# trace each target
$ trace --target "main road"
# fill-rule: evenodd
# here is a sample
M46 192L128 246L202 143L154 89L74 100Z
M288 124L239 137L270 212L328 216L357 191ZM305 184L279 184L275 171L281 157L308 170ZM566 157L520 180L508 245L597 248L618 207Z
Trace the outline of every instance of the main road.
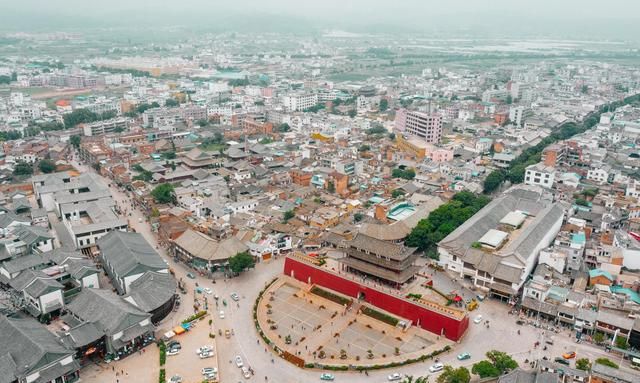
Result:
M269 348L265 348L255 329L252 314L252 308L258 294L268 282L283 272L283 258L257 264L255 269L247 271L232 279L214 281L197 275L195 279L189 279L186 275L190 270L184 264L175 262L165 249L159 246L158 240L147 221L147 217L140 209L131 209L131 199L127 192L116 187L111 180L104 178L104 183L109 184L114 199L120 208L129 211L130 226L154 246L174 271L176 278L185 281L190 293L195 287L195 283L202 287L209 287L229 304L225 307L216 307L211 301L209 307L214 329L233 329L234 335L229 339L217 335L215 341L218 354L221 382L241 382L246 381L232 360L237 356L241 356L246 366L250 366L256 374L250 380L267 382L290 383L319 381L321 371L298 368L276 356ZM555 344L545 351L533 348L533 344L542 338L542 330L531 327L523 327L515 324L515 317L507 314L509 309L505 304L491 300L482 302L479 309L471 313L469 330L460 344L456 345L451 353L440 356L440 362L456 367L465 366L470 369L472 364L484 358L485 352L494 349L509 353L523 366L523 360L531 360L546 356L552 359L567 351L577 351L578 357L588 357L592 360L602 356L612 357L600 349L584 343L577 344L572 341L570 333L555 335ZM338 381L358 382L385 382L389 374L396 372L406 375L429 376L428 368L433 361L404 366L396 369L369 372L369 376L356 372L332 372ZM192 294L188 294L178 312L174 312L159 325L159 331L169 330L183 318L193 313L192 307L193 299ZM491 322L489 328L482 324L474 324L472 319L479 314ZM72 161L72 165L82 172L95 172L92 168ZM473 357L463 362L457 361L456 354L467 351ZM229 296L234 292L240 296L239 302L234 302ZM219 310L225 310L224 320L219 317ZM202 344L210 343L209 338L202 338ZM157 380L149 378L150 383Z

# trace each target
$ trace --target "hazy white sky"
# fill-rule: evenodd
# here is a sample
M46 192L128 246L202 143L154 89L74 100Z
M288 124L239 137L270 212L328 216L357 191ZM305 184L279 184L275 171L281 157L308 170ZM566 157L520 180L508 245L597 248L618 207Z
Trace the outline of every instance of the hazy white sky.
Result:
M15 28L23 24L27 28L48 25L62 27L86 26L91 23L104 25L115 24L156 23L160 22L174 25L209 22L213 24L228 17L264 15L310 19L318 25L378 25L382 24L422 29L435 26L454 29L479 24L492 27L527 28L566 27L570 23L574 33L580 33L580 28L592 33L599 28L616 27L622 35L625 31L618 23L640 25L640 1L630 0L396 0L211 0L0 0L0 30L3 25Z

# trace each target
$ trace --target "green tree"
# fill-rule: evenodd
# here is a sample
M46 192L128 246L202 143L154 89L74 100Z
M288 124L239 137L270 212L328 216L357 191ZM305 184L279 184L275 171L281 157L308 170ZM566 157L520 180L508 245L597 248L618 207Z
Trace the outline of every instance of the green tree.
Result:
M391 194L393 198L397 198L404 195L406 193L403 190L399 189L394 189Z
M361 145L358 149L359 152L366 152L370 150L372 148L368 145L365 144Z
M247 252L241 252L229 258L228 260L231 271L238 274L245 270L249 268L253 268L255 265L255 260L253 256Z
M333 181L329 181L327 185L327 189L329 192L330 193L334 193L335 191L335 185Z
M506 104L512 104L513 100L512 96L511 95L507 95L506 100L505 99Z
M289 132L291 129L288 123L283 123L279 125L276 130L279 132L283 133L285 132Z
M20 131L14 130L10 130L8 131L0 131L0 141L9 141L19 139L23 137L22 133Z
M599 344L603 343L604 341L604 334L600 332L595 332L592 338L592 339L594 343Z
M374 135L383 134L387 133L387 131L384 127L384 126L378 123L374 123L372 127L368 129L367 129L365 133L368 135Z
M394 141L396 137L395 133L389 133L388 138L393 141L393 139Z
M201 119L196 122L200 127L204 127L208 126L209 122L209 121L205 119Z
M71 145L77 148L79 148L81 141L81 137L78 135L74 135L72 136L71 136L69 141Z
M364 218L364 214L357 212L359 213L355 213L353 217L355 223L356 222L360 222Z
M582 93L584 94L588 93L589 89L588 85L584 84L586 85L582 85L581 90Z
M500 376L500 371L490 362L486 360L482 360L482 361L475 363L472 368L472 373L480 376L480 378L492 377L496 377Z
M174 151L170 151L162 154L162 157L169 160L171 159L175 159L176 157L176 153Z
M292 210L288 210L283 213L283 221L286 222L287 222L291 219L295 217L295 212Z
M388 100L386 99L381 99L379 105L379 111L382 112L386 111L388 108Z
M626 350L628 347L627 338L626 338L622 336L617 336L615 340L615 346L618 348Z
M407 375L405 375L401 383L427 383L429 382L428 377L418 377L414 379L413 376Z
M496 190L505 180L505 173L499 170L495 170L490 173L486 178L484 182L483 189L484 193L490 193Z
M443 371L438 377L436 381L438 383L469 383L470 379L470 373L468 369L464 367L454 368L449 365L445 366Z
M33 168L31 164L22 161L17 163L16 164L13 171L13 175L18 176L32 175L33 173Z
M176 101L178 100L171 98L169 98L165 100L165 106L168 107L175 107L179 106L179 101Z
M576 369L587 371L590 370L591 366L589 359L585 358L581 358L576 360Z
M487 358L491 361L494 366L499 370L501 374L507 371L512 370L518 367L518 363L510 356L504 352L493 350L486 353Z
M174 192L174 188L171 184L165 183L155 187L152 191L151 194L155 201L162 204L174 202L175 200Z
M457 194L448 202L440 206L429 214L428 218L420 220L407 237L406 242L407 246L417 247L433 258L437 258L436 245L449 234L472 216L490 201L488 197L480 195L480 196L464 191Z
M414 179L416 174L414 169L410 168L408 169L404 169L396 168L392 170L392 177L395 178L401 178L405 179L410 180Z
M348 112L348 116L351 118L353 118L357 115L357 111L354 109L350 109Z
M47 159L46 159L39 162L39 168L41 172L46 173L53 173L56 169L56 165L54 161Z

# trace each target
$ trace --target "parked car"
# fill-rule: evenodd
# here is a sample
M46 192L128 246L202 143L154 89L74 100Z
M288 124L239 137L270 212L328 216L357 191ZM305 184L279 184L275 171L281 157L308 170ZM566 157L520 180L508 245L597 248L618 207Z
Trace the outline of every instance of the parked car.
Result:
M231 333L230 330L226 329L224 333L226 339L229 339L231 337Z
M222 311L219 311L219 315L220 319L224 319L225 318L225 314L224 311L220 310Z
M402 379L402 375L399 373L394 373L390 375L389 374L388 379L390 381L396 381Z
M238 294L234 292L230 294L231 298L235 301L239 301L240 298Z
M553 360L557 363L563 364L565 365L569 365L569 362L565 359L561 357L557 357Z
M213 357L214 355L213 351L204 351L200 353L199 356L202 359L204 359Z
M217 368L213 367L204 367L206 368L202 368L201 373L202 371L202 375L217 374L218 371Z
M218 380L218 376L217 373L210 373L212 374L208 374L204 375L204 381L216 381Z
M457 355L457 359L463 361L461 360L466 360L471 358L471 355L469 353L465 352L462 353Z
M210 295L211 293L212 295L212 289L207 287L206 287L203 289L205 293Z
M196 349L196 354L199 354L203 352L211 352L214 350L214 346L212 345L204 345L206 346L202 346Z
M240 368L244 365L241 357L240 356L236 356L235 358L235 362L236 366Z
M477 324L481 323L483 318L482 315L478 315L474 318L473 322Z
M169 380L169 383L181 383L182 381L182 380L181 376L177 375L173 375Z
M320 380L327 381L333 381L335 379L334 375L333 375L329 373L324 373L320 375Z
M178 347L174 347L167 349L166 354L166 355L171 356L179 354L179 353L181 349Z
M172 341L170 341L166 344L167 348L167 349L176 348L181 349L181 345L178 341L174 340Z
M241 367L241 372L242 370L243 377L247 379L251 377L251 373L247 367L246 366L242 366L244 367Z
M191 279L195 279L195 275L192 273L190 272L186 274L187 277Z
M485 295L481 294L477 294L479 295L476 295L476 297L479 301L483 301L486 298Z
M432 373L434 373L443 370L444 366L442 363L437 363L429 367L429 371Z
M561 356L565 359L572 359L576 357L576 353L574 352L568 352L566 353L565 353Z

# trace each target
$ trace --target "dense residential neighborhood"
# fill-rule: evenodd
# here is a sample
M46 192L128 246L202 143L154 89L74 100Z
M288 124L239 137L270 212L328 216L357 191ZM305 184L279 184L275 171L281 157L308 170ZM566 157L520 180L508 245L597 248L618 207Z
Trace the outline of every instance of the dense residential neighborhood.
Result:
M629 42L479 39L475 41L324 31L313 36L264 33L197 34L173 42L111 37L94 40L79 32L4 33L0 27L0 349L0 383L260 381L295 382L322 380L463 383L474 381L508 383L535 382L630 383L640 381L640 79L637 44Z

